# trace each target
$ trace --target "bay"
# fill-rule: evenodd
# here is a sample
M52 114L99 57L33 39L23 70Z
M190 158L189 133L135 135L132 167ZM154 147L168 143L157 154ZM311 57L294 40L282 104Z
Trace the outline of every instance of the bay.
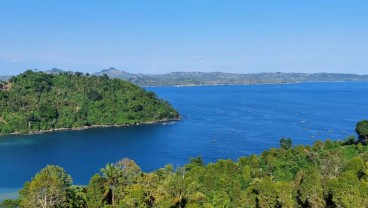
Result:
M217 161L219 159L236 159L242 156L259 153L272 147L278 147L279 138L292 138L294 144L312 144L317 140L323 140L330 138L335 140L342 139L350 135L355 135L354 129L357 121L368 118L368 83L308 83L304 84L227 86L173 87L148 87L147 90L155 92L158 96L170 102L180 113L183 117L181 121L119 128L98 128L79 131L69 131L27 136L23 135L0 137L0 200L9 197L37 172L48 164L60 165L72 176L75 184L88 184L90 177L106 164L127 157L134 160L145 171L152 171L169 163L178 166L185 164L192 157L202 156L206 163Z

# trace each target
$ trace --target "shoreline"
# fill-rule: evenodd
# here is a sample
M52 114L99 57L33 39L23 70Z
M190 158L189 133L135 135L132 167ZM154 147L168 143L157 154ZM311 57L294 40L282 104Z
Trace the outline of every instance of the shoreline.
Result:
M138 126L145 125L156 124L173 121L178 121L182 119L182 117L180 116L176 118L167 119L163 119L154 121L140 122L129 124L123 124L103 125L97 125L85 126L69 128L61 128L46 130L35 131L24 133L19 132L15 132L8 134L0 134L0 138L6 136L10 136L25 135L27 136L32 135L36 135L49 133L67 131L78 131L90 129L95 128L100 128L119 127L117 128L123 127Z
M263 85L286 85L299 84L318 83L363 83L368 82L368 81L321 81L309 82L305 82L299 81L301 82L281 82L253 83L235 83L231 84L227 83L207 84L197 84L169 85L137 85L144 88L166 87L197 87L218 86L244 86Z

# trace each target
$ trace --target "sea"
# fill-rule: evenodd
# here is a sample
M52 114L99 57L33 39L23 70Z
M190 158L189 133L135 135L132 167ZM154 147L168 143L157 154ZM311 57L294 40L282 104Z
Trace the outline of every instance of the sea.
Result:
M51 164L62 166L73 178L74 184L81 185L88 184L91 177L108 163L113 163L123 158L129 158L133 160L146 172L150 172L170 164L176 167L182 166L192 158L201 156L206 163L215 162L220 159L230 159L235 161L241 157L259 153L273 147L278 147L280 138L291 138L294 145L311 145L318 140L342 140L351 135L356 135L355 126L358 121L368 118L368 82L344 82L342 83L319 83L216 86L170 87L147 87L145 90L155 92L159 98L166 100L178 110L182 117L180 121L125 127L96 128L77 131L66 131L36 135L17 135L0 137L0 200L7 198L15 198L19 189L46 165Z

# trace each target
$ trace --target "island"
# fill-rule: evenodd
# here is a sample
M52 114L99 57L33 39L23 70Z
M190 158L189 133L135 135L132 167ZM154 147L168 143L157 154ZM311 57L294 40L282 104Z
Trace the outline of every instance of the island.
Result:
M107 76L99 76L84 74L78 72L74 73L65 72L53 74L28 70L23 73L12 77L6 81L0 81L0 135L15 134L24 134L48 132L59 130L72 129L80 129L93 127L112 126L121 126L134 125L146 123L152 123L179 119L180 115L169 103L159 98L152 92L148 92L142 88L129 82L118 79L111 79Z

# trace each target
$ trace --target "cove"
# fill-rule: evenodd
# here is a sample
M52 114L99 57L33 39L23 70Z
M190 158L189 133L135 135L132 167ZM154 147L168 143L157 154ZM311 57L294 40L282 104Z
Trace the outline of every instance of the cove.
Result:
M114 162L125 157L132 159L145 171L152 171L169 163L178 166L185 164L192 157L202 156L207 163L222 159L236 159L244 155L257 154L271 147L277 147L280 138L292 138L294 144L312 144L315 140L336 139L343 139L347 136L355 134L354 130L356 122L368 118L368 83L308 83L304 84L230 86L174 87L148 87L147 90L155 92L158 96L170 102L180 113L184 117L180 121L128 127L97 128L80 131L67 131L27 136L23 135L0 137L0 192L5 193L13 192L23 186L24 182L31 179L37 171L49 164L61 165L73 178L75 184L87 184L91 176L96 173L109 162Z

